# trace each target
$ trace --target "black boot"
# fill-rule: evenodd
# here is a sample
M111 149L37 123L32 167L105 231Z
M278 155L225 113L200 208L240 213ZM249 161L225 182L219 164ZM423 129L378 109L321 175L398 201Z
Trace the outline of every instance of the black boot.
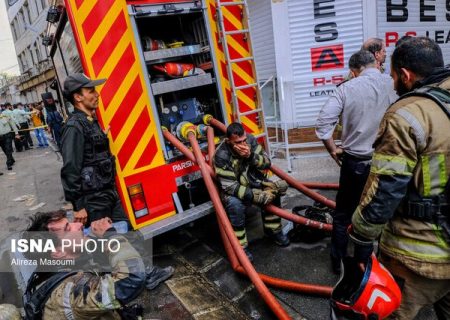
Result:
M286 247L290 245L290 241L288 237L281 231L277 232L274 232L269 230L265 230L265 235L269 238L277 245L281 247Z
M161 268L156 266L151 266L153 267L146 267L146 288L150 290L152 290L156 288L159 284L165 281L170 278L173 274L174 273L174 269L171 265L165 268Z

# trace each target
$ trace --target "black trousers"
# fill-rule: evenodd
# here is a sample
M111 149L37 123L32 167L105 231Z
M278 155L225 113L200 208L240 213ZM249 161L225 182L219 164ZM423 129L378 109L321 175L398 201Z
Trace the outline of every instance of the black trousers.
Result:
M106 217L110 217L113 222L124 221L130 222L129 221L124 211L118 194L115 189L108 189L90 194L84 195L85 208L88 214L88 220L87 225L90 225L91 222Z
M13 150L12 147L12 137L10 133L6 133L8 134L1 135L0 138L0 146L3 152L5 153L6 157L6 163L7 167L11 167L15 161L12 155Z
M371 160L363 159L355 157L345 152L342 158L342 164L340 172L339 189L336 198L336 210L333 219L333 225L331 247L331 256L335 259L340 259L346 256L348 240L347 228L351 223L352 216L359 203L366 181L370 172L370 168Z
M30 133L29 126L27 122L22 122L24 123L19 123L20 127L19 131L20 135L24 136L26 138L21 140L24 147L28 150L29 146L33 146L33 142ZM25 131L20 131L20 130L24 130Z

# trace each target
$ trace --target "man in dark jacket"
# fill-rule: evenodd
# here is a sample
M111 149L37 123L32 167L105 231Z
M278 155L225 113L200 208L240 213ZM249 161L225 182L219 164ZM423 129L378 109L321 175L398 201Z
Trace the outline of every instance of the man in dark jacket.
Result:
M107 79L91 80L83 74L79 73L67 77L64 83L64 95L74 105L75 109L63 129L61 144L61 152L63 159L63 166L61 170L61 178L66 199L72 203L75 221L89 225L92 221L109 216L113 222L127 220L115 187L115 163L114 158L109 149L109 142L107 136L107 131L102 130L96 118L95 111L98 107L99 95L94 87L104 83Z
M245 133L243 126L239 123L231 123L227 129L227 138L219 146L214 156L214 167L220 186L222 200L236 235L239 241L251 261L253 257L247 248L248 244L245 227L246 210L254 204L261 207L272 203L279 207L281 205L280 197L285 194L288 186L284 180L273 182L267 179L263 171L270 168L271 162L263 147L259 145L254 137ZM268 213L262 211L265 234L269 237L278 245L284 247L289 245L289 240L281 228L281 219L277 216Z

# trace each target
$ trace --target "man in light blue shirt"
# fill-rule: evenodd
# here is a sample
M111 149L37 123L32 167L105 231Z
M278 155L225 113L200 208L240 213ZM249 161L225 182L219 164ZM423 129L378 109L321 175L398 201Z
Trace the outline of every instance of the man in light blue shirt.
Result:
M351 222L352 215L358 204L369 173L373 149L372 145L375 140L379 125L386 110L397 98L393 84L393 79L388 75L381 73L373 54L366 50L361 50L350 56L349 65L353 78L338 85L334 94L329 99L320 112L316 125L316 134L323 142L329 153L341 168L340 175L340 186L336 199L336 210L333 221L331 252L333 270L336 274L340 272L340 260L346 256L348 237L346 231ZM342 145L337 147L332 136L340 117L342 121Z

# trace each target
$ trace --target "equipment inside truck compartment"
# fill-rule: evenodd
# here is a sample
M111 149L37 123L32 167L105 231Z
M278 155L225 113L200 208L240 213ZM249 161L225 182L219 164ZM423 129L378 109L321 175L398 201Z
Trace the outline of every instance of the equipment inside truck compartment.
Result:
M188 3L147 6L136 6L136 23L150 82L151 90L161 125L176 135L180 124L187 121L196 124L203 123L202 119L205 114L210 114L219 119L223 120L214 66L204 13L201 7L192 2ZM167 157L170 162L178 159L181 153L175 148L166 142ZM199 136L201 140L207 138Z

